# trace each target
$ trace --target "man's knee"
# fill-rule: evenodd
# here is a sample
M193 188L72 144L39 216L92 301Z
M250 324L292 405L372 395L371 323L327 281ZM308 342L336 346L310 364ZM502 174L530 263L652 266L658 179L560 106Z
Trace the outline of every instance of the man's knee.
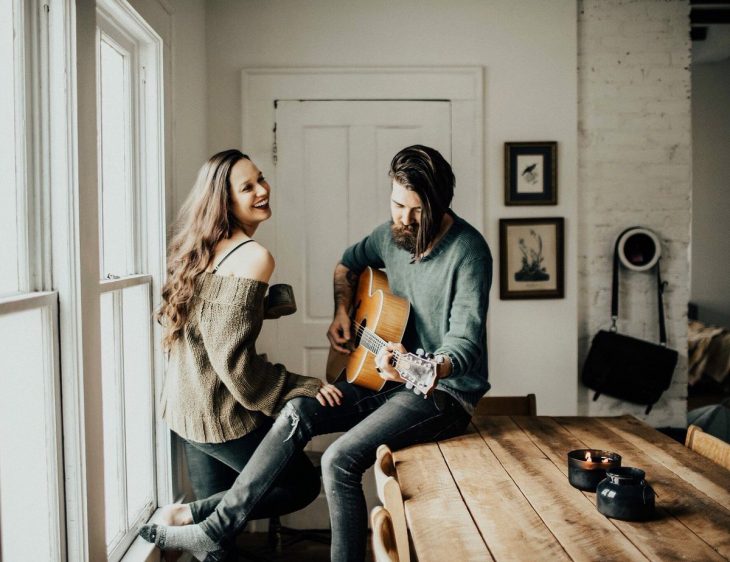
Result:
M355 447L349 446L338 441L336 441L325 450L321 460L322 475L324 480L337 481L347 478L360 477L374 461L368 462L362 451Z
M339 467L341 466L343 457L337 449L335 442L325 450L321 459L322 480L337 480L337 475L340 471Z

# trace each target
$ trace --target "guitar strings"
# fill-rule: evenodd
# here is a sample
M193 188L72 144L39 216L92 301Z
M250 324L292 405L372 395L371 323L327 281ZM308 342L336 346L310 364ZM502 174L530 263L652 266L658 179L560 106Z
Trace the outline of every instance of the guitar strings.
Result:
M375 354L377 354L381 348L387 345L387 342L370 329L359 323L353 322L353 324L356 328L356 336L360 337L361 344L367 349ZM393 355L396 365L402 353L396 350L393 350ZM367 344L362 344L364 339ZM367 345L368 343L372 345Z

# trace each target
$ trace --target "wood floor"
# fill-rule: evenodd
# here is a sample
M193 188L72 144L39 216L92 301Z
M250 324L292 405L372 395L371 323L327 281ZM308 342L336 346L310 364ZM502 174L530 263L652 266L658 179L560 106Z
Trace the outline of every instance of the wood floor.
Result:
M279 549L271 547L268 543L268 533L242 533L237 541L238 549L237 553L230 557L230 562L330 562L330 546L304 535L308 532L304 531L293 536L287 535L282 537L283 544ZM370 543L368 540L366 560L373 561ZM322 538L327 537L329 533L325 531L314 531L314 535ZM296 541L291 544L286 543L292 539Z

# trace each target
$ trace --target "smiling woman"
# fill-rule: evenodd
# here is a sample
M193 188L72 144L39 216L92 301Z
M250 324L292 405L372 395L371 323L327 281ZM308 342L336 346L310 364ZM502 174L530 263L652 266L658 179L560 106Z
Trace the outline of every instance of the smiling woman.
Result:
M270 186L257 166L241 151L233 149L215 154L201 167L195 187L182 208L168 258L168 279L162 290L163 301L157 316L164 329L163 345L170 354L161 407L162 416L172 430L184 440L189 453L189 469L197 494L222 492L225 480L220 478L225 465L238 472L242 470L271 425L271 418L293 398L300 396L316 397L322 405L339 403L339 391L315 378L290 373L280 364L274 365L256 353L256 341L266 314L265 295L275 262L269 251L252 238L260 224L271 217L269 202ZM257 508L254 518L285 514L302 508L316 497L320 488L318 472L300 451L278 478ZM166 524L182 525L203 519L195 504L173 504L166 509L163 519ZM161 546L175 547L176 535L150 524L139 532L144 538ZM196 551L210 549L204 535L178 544Z

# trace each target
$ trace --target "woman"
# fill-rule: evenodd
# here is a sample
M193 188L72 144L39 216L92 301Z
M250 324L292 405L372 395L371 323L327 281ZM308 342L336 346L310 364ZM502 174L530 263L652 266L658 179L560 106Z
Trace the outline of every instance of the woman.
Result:
M247 156L238 150L227 150L212 156L201 169L195 187L181 210L177 231L169 247L167 280L163 287L158 319L164 327L163 345L169 358L160 411L171 429L184 439L188 450L197 459L191 464L193 482L210 491L216 476L195 468L222 463L240 472L271 425L272 419L290 399L299 396L315 397L322 405L335 406L340 402L340 390L317 379L287 372L283 366L271 364L256 353L255 344L265 316L265 293L274 268L274 260L270 253L252 238L259 225L271 216L269 201L270 187L261 172ZM301 452L277 480L277 484L257 507L256 518L295 511L310 503L319 492L319 475ZM182 525L199 521L194 503L166 506L163 519L169 525ZM201 452L211 459L210 463L201 462ZM229 486L221 483L220 492Z

